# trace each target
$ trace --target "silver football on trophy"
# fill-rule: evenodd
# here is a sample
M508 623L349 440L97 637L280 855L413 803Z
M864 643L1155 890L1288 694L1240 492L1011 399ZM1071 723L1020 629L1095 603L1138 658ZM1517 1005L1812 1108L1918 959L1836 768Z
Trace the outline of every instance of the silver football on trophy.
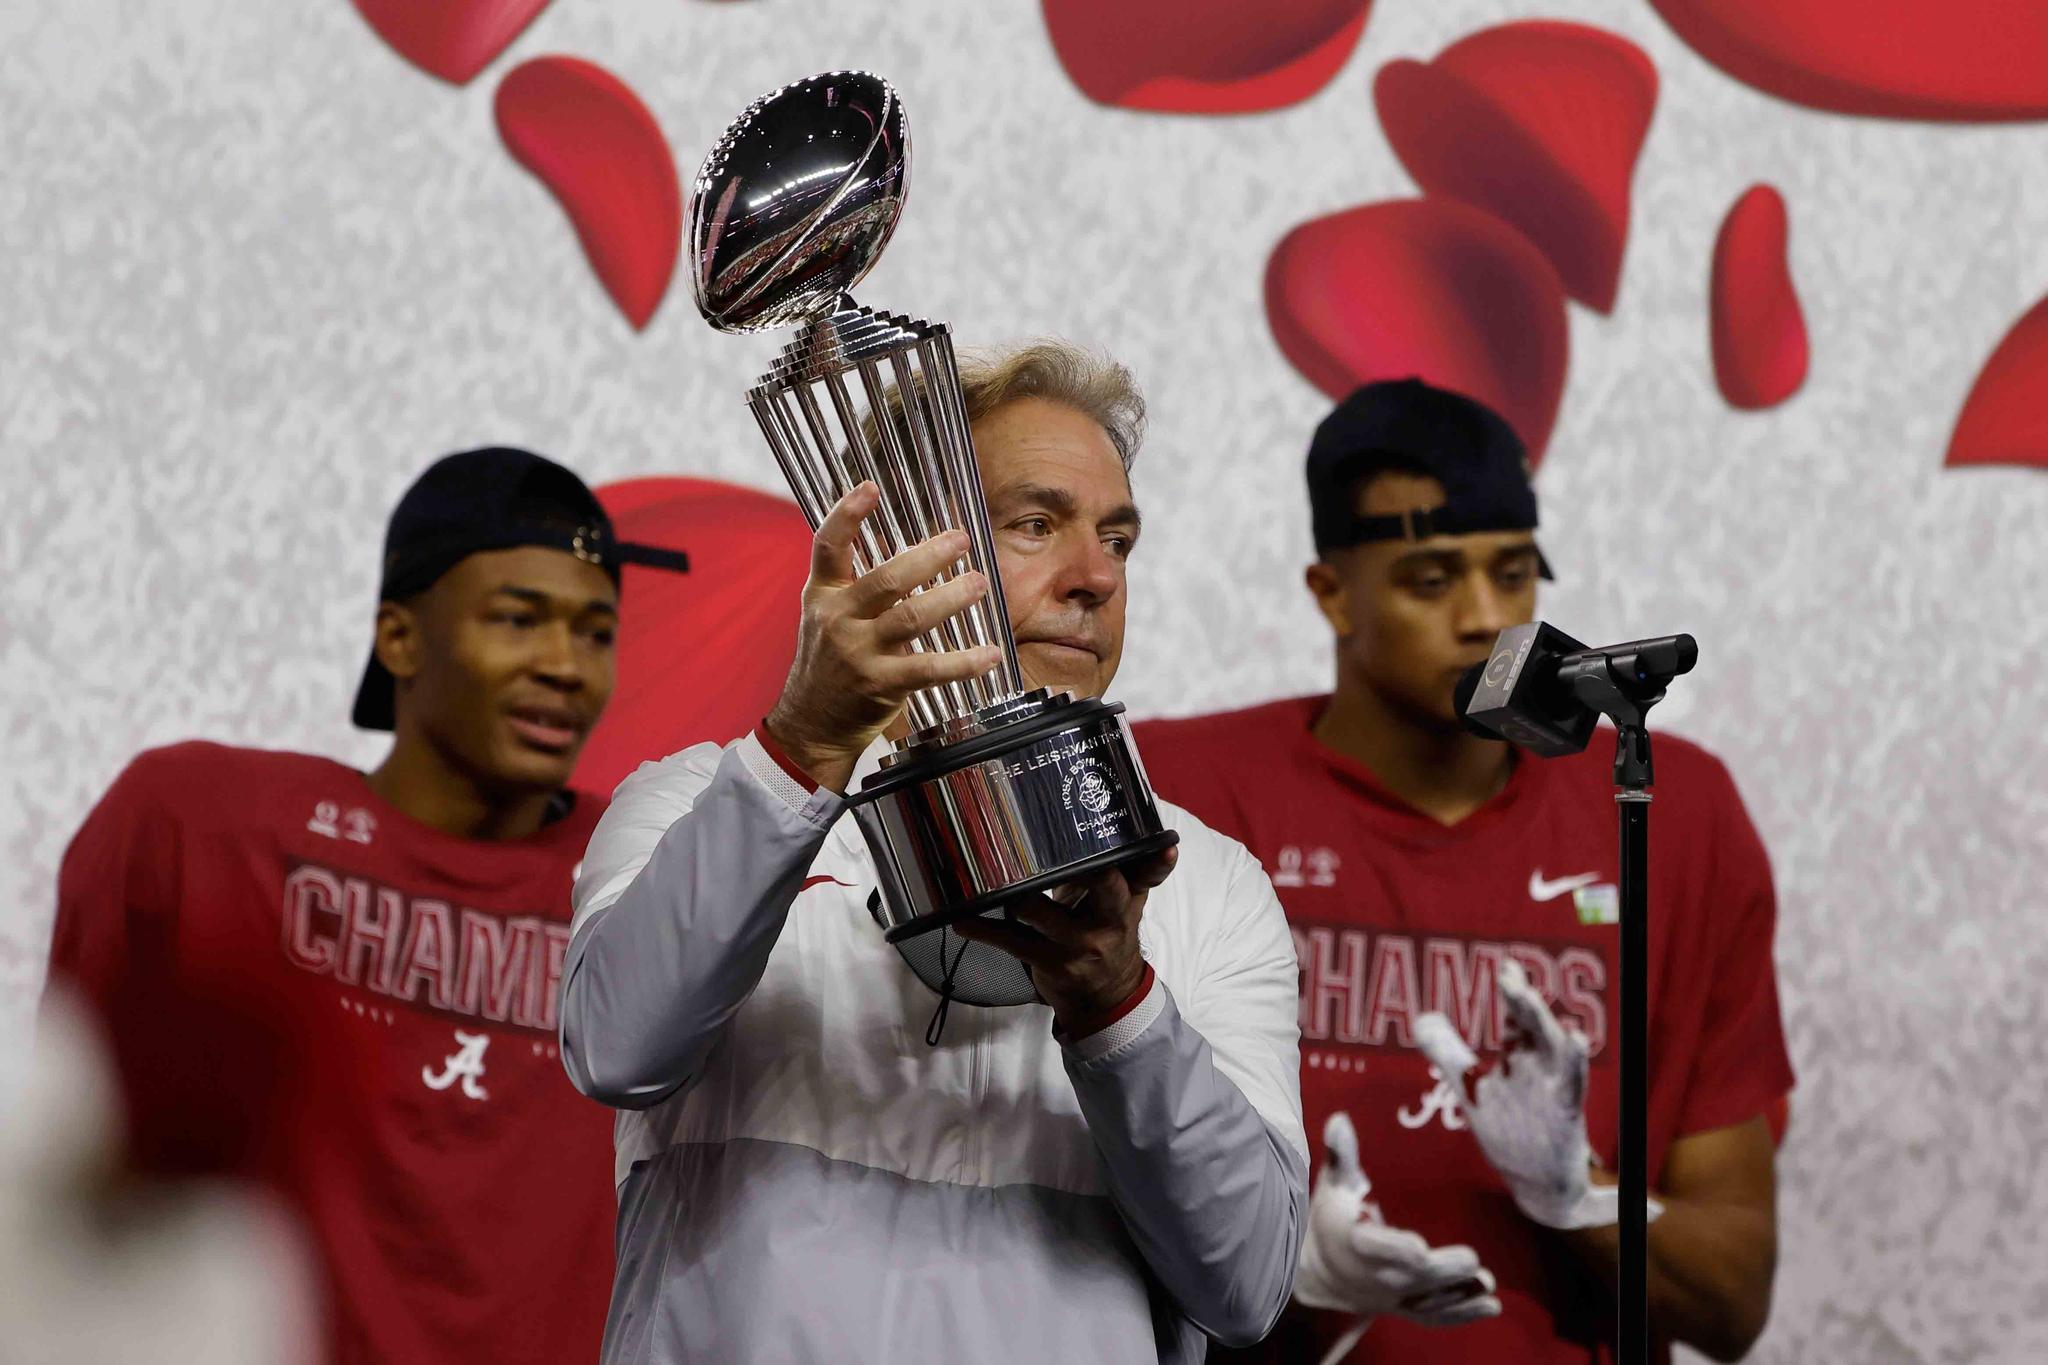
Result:
M902 108L890 83L868 72L836 71L810 77L759 98L737 118L708 156L691 191L687 236L693 260L692 283L697 306L711 325L725 332L745 332L795 324L830 308L870 271L895 228L907 186L910 144Z

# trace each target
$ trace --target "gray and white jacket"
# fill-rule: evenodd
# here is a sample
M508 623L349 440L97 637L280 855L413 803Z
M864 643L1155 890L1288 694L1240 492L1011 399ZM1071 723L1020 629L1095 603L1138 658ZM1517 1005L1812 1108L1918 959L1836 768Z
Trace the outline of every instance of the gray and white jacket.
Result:
M982 1009L953 1004L939 1047L923 1039L936 999L883 938L865 906L876 876L840 795L805 790L752 736L645 764L622 784L595 832L575 888L575 924L562 976L561 1051L580 1091L617 1108L617 1274L601 1357L610 1365L764 1362L1198 1362L1209 1338L1243 1345L1267 1332L1286 1303L1305 1222L1307 1158L1299 1098L1296 958L1284 916L1263 870L1244 848L1169 805L1161 811L1181 836L1179 865L1145 906L1139 941L1156 979L1144 1001L1106 1030L1062 1044L1043 1005Z

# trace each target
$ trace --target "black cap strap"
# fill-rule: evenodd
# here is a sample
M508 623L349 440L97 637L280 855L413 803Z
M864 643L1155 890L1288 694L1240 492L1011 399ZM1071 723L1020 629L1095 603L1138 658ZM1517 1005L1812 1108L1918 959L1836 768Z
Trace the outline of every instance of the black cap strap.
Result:
M1418 541L1441 535L1460 535L1488 531L1533 530L1536 522L1519 517L1480 513L1460 513L1454 509L1441 505L1434 507L1411 508L1397 514L1355 516L1341 525L1326 528L1331 533L1327 542L1332 548L1390 540Z
M630 542L619 542L614 547L613 559L622 564L631 564L685 574L691 567L686 552Z

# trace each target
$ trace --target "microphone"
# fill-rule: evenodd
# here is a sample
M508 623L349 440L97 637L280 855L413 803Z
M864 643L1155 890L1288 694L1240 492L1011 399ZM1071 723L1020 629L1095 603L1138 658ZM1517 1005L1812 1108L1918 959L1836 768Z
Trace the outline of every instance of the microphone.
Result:
M1688 634L1654 637L1593 649L1541 621L1502 631L1488 660L1464 672L1454 692L1456 712L1467 729L1490 738L1504 739L1548 758L1582 751L1602 714L1612 717L1618 726L1641 726L1643 713L1662 697L1671 680L1696 666L1697 642Z
M1461 727L1469 733L1486 739L1499 739L1500 735L1473 719L1469 712L1471 702L1486 668L1486 663L1472 665L1460 675L1454 687L1454 712Z

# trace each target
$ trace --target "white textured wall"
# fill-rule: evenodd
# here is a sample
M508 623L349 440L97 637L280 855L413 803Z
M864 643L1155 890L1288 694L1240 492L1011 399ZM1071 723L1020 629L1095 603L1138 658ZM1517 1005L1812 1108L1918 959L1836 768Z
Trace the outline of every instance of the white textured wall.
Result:
M376 545L390 501L431 455L491 439L531 444L600 479L671 470L776 485L737 393L771 347L710 332L678 284L645 335L626 328L587 270L563 215L496 140L490 93L516 59L558 50L619 72L655 109L687 170L747 98L813 68L871 65L904 89L919 156L907 220L863 299L952 320L965 341L1051 331L1109 347L1138 370L1157 416L1138 485L1148 516L1122 694L1140 713L1213 708L1320 685L1327 651L1297 581L1308 547L1297 460L1324 403L1279 357L1261 317L1260 276L1270 246L1301 218L1412 190L1377 132L1367 81L1392 56L1428 56L1471 28L1538 12L1514 0L1381 0L1358 55L1321 96L1286 112L1230 120L1139 115L1092 107L1067 83L1028 0L558 0L498 65L459 91L403 65L344 3L67 3L0 7L0 722L7 740L0 784L0 1020L24 1037L41 973L57 857L93 797L137 748L195 734L371 761L379 745L344 726L371 612ZM1778 953L1800 1088L1783 1170L1783 1270L1762 1362L2048 1360L2045 853L2048 473L1939 466L1952 419L1983 357L2048 283L2048 129L1916 127L1792 111L1725 79L1677 44L1643 3L1555 0L1539 12L1602 23L1639 41L1659 65L1664 93L1636 181L1636 224L1615 317L1574 311L1572 375L1542 481L1549 552L1563 574L1543 613L1584 639L1690 629L1704 657L1662 716L1731 760L1774 856L1784 904ZM1707 373L1704 288L1711 240L1727 204L1759 178L1784 189L1815 354L1805 391L1775 413L1733 415Z

